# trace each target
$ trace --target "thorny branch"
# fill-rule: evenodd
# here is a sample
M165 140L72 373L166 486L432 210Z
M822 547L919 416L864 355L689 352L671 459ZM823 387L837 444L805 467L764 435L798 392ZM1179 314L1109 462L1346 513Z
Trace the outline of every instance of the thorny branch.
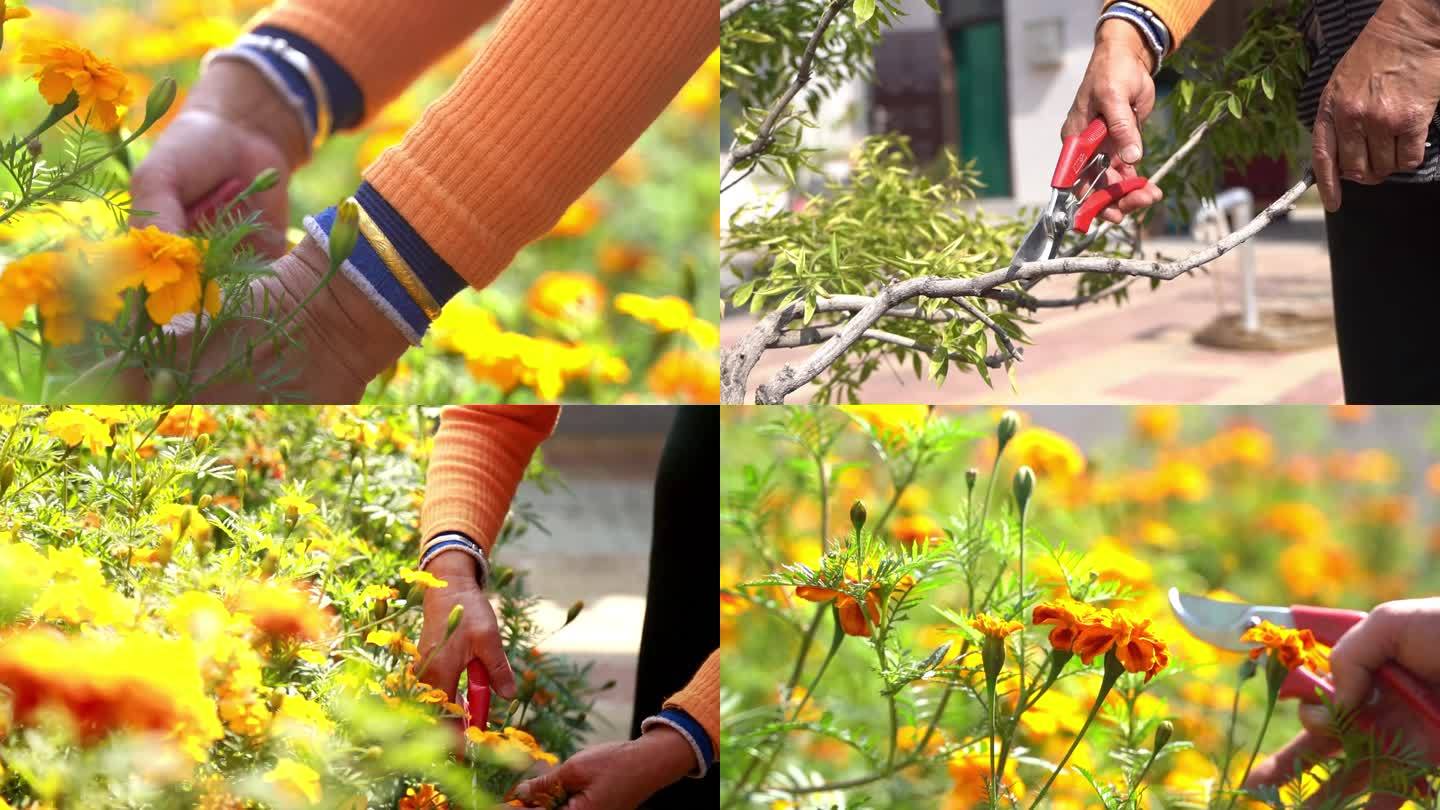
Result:
M795 67L795 77L783 92L770 107L755 134L754 139L747 143L741 143L738 134L726 157L722 168L721 181L722 186L737 164L762 154L773 142L774 132L789 105L810 80L812 75L811 68L822 40L827 30L842 10L849 6L853 0L831 0L823 13L802 54ZM725 10L744 1L734 0L722 10L722 22L725 18Z
M1171 280L1209 263L1257 235L1314 183L1313 172L1307 170L1305 177L1243 227L1178 261L1163 261L1069 256L1023 264L1015 268L1004 267L972 278L921 276L893 282L870 296L845 296L844 306L834 306L824 298L816 302L817 311L849 310L860 300L869 299L811 355L798 365L787 364L756 390L755 401L759 404L780 404L790 394L815 379L900 305L920 297L950 300L974 314L979 310L961 299L1026 294L1000 288L1016 282L1022 286L1050 276L1095 273L1110 274L1119 277ZM733 347L722 353L721 375L722 401L738 405L746 396L749 376L765 350L772 348L786 326L803 313L803 302L796 300L768 314ZM1186 145L1199 141L1196 135Z

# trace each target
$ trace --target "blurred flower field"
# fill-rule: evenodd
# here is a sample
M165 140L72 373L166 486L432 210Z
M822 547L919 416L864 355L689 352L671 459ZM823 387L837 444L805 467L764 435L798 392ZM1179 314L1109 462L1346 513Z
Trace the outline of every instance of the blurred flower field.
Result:
M1035 415L908 406L844 406L837 408L728 408L723 431L720 610L724 648L722 807L807 808L1055 807L1060 808L1296 807L1370 739L1352 728L1337 728L1347 749L1285 785L1244 796L1237 791L1257 747L1262 760L1299 730L1293 702L1272 703L1269 677L1301 664L1326 672L1328 650L1270 627L1256 633L1259 661L1197 641L1170 615L1168 588L1234 601L1367 609L1387 600L1440 594L1434 559L1440 552L1440 422L1426 409L1398 414L1361 407L1244 409L1166 407L1038 409ZM1422 771L1435 783L1435 769L1401 751L1393 777L1403 792ZM1045 423L1048 417L1085 430L1083 441ZM1435 799L1414 796L1408 807L1433 807Z
M550 632L534 621L525 571L505 567L504 544L533 530L539 516L518 501L500 538L491 578L503 642L520 684L515 702L494 701L487 732L470 729L461 745L460 707L416 676L421 594L446 583L414 568L422 487L438 413L422 409L123 407L44 409L0 407L0 808L403 808L491 807L528 769L574 754L590 726L586 716L599 689L587 682L587 670L544 651ZM538 460L528 476L553 479Z
M566 213L550 234L525 249L494 285L483 292L468 291L452 302L419 348L410 350L366 392L368 402L467 401L717 402L718 191L713 162L718 150L719 52L692 79L636 146ZM107 196L70 193L0 222L0 255L5 262L65 247L78 230L91 242L114 238L124 232L114 213L128 204L122 181L180 105L206 51L232 43L249 17L269 4L255 0L31 1L28 6L11 1L0 60L0 110L10 122L39 122L51 107L41 95L36 63L21 63L28 43L59 42L87 50L119 70L118 107L121 135L140 125L148 94L167 76L179 82L179 99L166 115L108 164L119 178L119 192L96 188ZM405 95L375 115L362 131L335 138L291 180L292 241L298 241L300 220L354 193L363 168L402 138L430 102L441 96L487 39L484 30L426 74ZM58 346L81 341L78 314L101 324L114 319L119 304L86 310L31 289L0 314L4 343L45 340ZM6 363L0 374L0 389L15 398L47 398L74 380L55 369L57 353L41 353L38 359ZM219 311L219 286L177 296L176 311ZM0 194L7 209L20 202L14 178L0 175ZM65 144L48 134L34 142L52 162ZM23 164L26 126L15 124L17 159ZM53 324L63 318L71 328L61 333ZM34 302L45 323L26 310Z

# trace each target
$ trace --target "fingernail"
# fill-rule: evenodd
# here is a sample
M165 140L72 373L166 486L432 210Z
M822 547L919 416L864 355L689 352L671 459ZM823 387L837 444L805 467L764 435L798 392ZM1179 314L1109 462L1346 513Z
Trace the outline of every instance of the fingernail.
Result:
M1139 146L1132 144L1123 148L1120 155L1122 160L1132 164L1140 160L1142 154Z

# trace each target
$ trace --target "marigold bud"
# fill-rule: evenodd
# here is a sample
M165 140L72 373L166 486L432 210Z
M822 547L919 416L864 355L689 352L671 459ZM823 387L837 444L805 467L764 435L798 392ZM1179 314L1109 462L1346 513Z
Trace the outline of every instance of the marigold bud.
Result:
M162 118L169 110L175 101L178 89L176 81L172 78L166 77L157 83L147 97L144 122L141 126L142 130L147 129Z
M967 488L967 492L973 492L974 489L978 480L979 470L973 467L967 470L965 474L965 480Z
M352 198L348 198L337 207L335 222L329 236L329 248L331 271L337 270L342 263L351 257L359 238L359 204Z
M850 517L852 524L857 532L863 529L868 517L866 509L862 501L857 499L852 505L850 509Z
M1174 725L1172 721L1166 720L1160 723L1157 727L1155 733L1153 750L1157 752L1165 747L1173 736L1174 729Z
M464 616L464 607L460 604L456 604L450 612L447 621L445 639L449 639L457 630Z
M277 554L273 551L266 554L262 561L260 570L262 578L268 578L273 576L278 570L280 560Z
M195 440L195 446L197 453L203 453L207 451L211 444L211 439L209 435L201 433Z
M33 138L26 143L27 150L32 157L37 159L40 158L43 153L43 146L38 138Z
M1021 514L1025 513L1027 507L1035 486L1035 475L1029 466L1021 466L1015 473L1013 484L1013 492Z
M178 383L175 373L161 369L151 374L150 401L155 404L171 404L177 399L179 391Z
M206 494L201 496L201 497L197 503L197 507L201 509L208 508L213 502L213 498L210 494Z
M0 468L0 496L2 496L7 492L14 481L15 475L15 468L13 462L7 461Z
M584 600L578 600L568 609L565 625L572 623L580 614L585 606Z
M498 570L495 574L495 587L498 589L503 589L512 583L515 577L515 572L512 568L506 567Z
M280 178L278 170L271 168L267 168L259 173L250 184L249 193L260 193L271 190L278 185Z
M249 476L247 471L243 469L237 469L234 475L234 479L237 487L244 489L247 485Z
M997 426L998 449L997 454L1003 452L1009 441L1013 438L1019 427L1019 416L1013 411L1007 410L1002 415Z
M267 704L272 712L276 712L280 711L284 703L285 697L284 693L280 692L272 692L267 700Z

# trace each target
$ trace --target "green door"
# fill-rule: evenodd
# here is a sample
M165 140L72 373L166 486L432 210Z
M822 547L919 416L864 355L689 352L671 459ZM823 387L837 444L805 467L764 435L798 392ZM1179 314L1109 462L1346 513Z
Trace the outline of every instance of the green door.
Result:
M968 25L948 31L955 69L959 142L959 153L962 161L974 160L985 186L980 195L988 197L1008 197L1012 195L1006 97L1003 20L992 20Z

